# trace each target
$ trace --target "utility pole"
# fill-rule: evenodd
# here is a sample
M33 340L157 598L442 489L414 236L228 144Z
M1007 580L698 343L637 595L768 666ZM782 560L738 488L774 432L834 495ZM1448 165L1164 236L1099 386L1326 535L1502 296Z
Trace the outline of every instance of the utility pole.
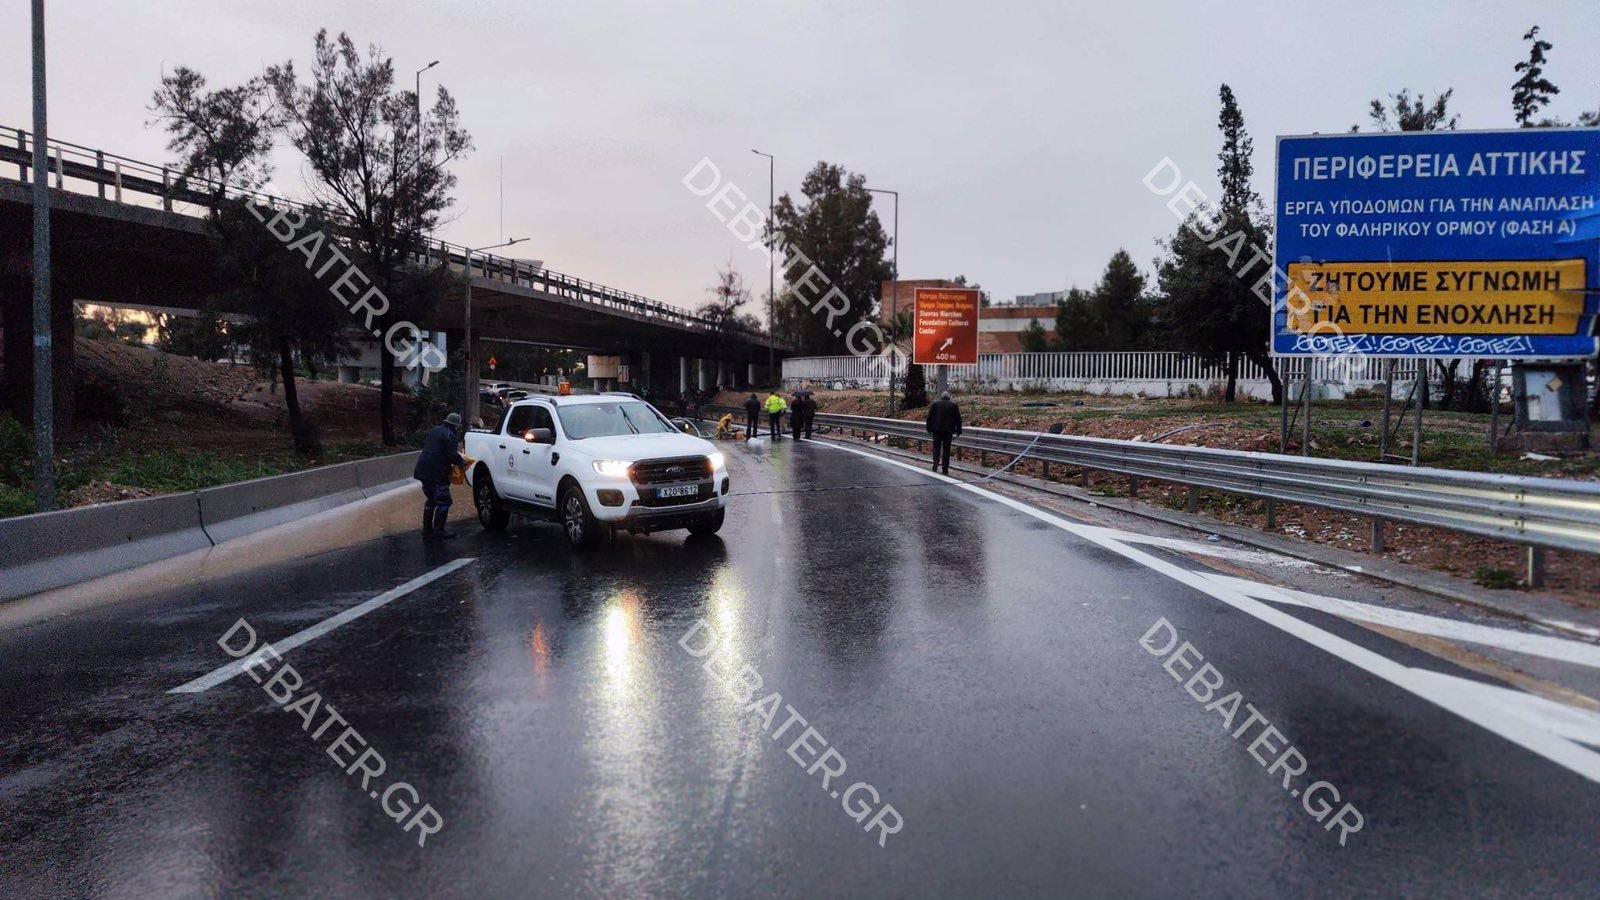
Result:
M753 149L752 153L769 158L769 210L768 231L769 267L769 346L768 377L773 378L776 373L775 354L774 346L776 325L775 318L775 266L776 262L775 249L775 159L772 155Z
M893 226L893 279L891 283L890 352L891 364L889 379L889 415L893 416L895 412L896 383L898 371L897 350L897 298L899 274L898 265L898 191L875 189L868 187L866 191L892 195L894 199Z
M34 469L35 511L42 512L53 510L56 483L53 461L54 438L53 431L53 348L52 344L49 167L47 125L44 0L32 0L33 124L33 305Z

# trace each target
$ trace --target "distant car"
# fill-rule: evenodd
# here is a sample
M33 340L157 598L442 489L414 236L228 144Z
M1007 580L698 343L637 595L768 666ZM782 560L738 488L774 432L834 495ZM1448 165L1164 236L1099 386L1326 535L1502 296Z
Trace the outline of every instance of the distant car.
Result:
M498 395L489 390L480 390L479 395L480 404L496 405L500 405L500 399Z
M504 403L508 405L515 402L527 398L528 392L520 390L511 390L502 395Z
M511 384L503 382L487 384L484 389L497 395L505 393L511 389Z

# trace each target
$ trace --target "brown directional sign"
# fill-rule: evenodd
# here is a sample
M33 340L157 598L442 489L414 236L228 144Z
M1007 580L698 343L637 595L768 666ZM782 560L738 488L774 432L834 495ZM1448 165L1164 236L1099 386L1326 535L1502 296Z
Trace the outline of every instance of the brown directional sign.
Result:
M917 288L914 292L914 323L913 362L923 365L976 365L978 361L978 327L980 303L980 291L973 289L951 288Z

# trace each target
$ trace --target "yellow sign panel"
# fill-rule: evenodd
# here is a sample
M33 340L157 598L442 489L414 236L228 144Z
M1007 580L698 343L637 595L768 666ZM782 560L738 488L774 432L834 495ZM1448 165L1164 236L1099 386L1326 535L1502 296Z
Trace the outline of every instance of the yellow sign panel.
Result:
M1338 330L1345 334L1576 334L1584 309L1585 259L1557 260L1293 263L1288 266L1288 329L1304 333Z

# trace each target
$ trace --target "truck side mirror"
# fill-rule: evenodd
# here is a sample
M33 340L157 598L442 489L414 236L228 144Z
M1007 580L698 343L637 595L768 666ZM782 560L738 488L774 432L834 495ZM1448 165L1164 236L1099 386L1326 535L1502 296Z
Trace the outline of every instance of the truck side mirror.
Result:
M537 444L555 444L555 435L553 429L547 428L535 428L524 432L523 437L527 442Z

